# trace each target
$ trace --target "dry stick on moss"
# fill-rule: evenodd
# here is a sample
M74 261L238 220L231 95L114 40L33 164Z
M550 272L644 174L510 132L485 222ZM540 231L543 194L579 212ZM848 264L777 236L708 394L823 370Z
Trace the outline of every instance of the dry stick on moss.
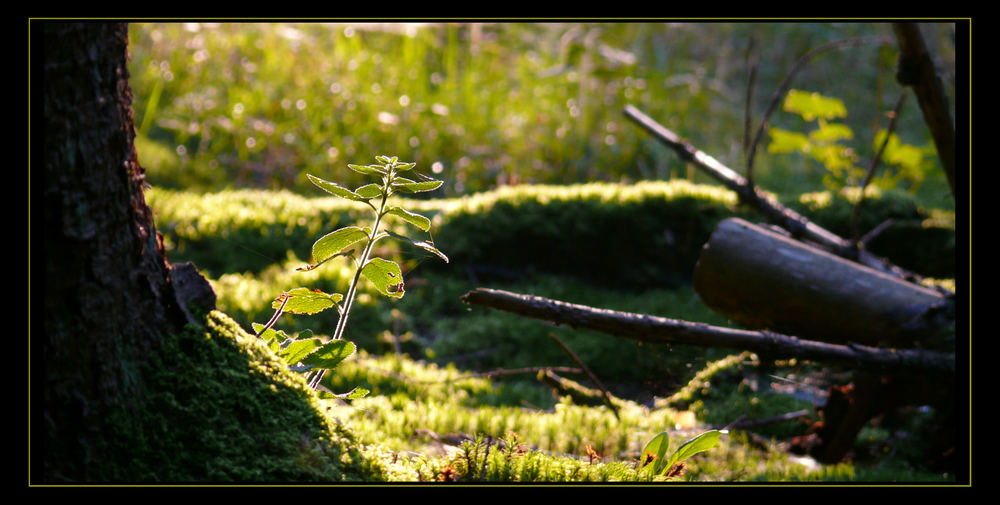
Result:
M620 420L618 409L613 403L611 399L611 395L607 389L596 376L576 354L563 342L555 334L550 332L549 337L574 361L578 364L603 393L602 399L607 407L612 410L615 417Z
M866 245L868 242L862 242L860 238L857 226L857 222L865 201L865 191L872 180L891 137L895 130L900 113L906 97L906 93L902 92L894 108L890 115L891 119L887 131L886 135L877 152L872 159L868 170L866 176L861 185L859 198L852 211L850 223L850 227L852 238L856 248L860 248ZM871 236L868 240L875 237Z
M671 343L688 345L722 347L764 353L777 359L793 358L831 363L884 372L933 374L948 378L955 374L955 354L915 349L886 349L853 344L843 345L807 340L771 332L734 329L649 315L601 309L539 297L483 288L477 288L460 297L464 302L506 311L523 316L578 328L584 328L623 338L652 343Z
M806 239L828 250L832 253L901 279L913 282L919 282L921 276L896 266L884 258L875 255L867 251L861 251L856 254L852 243L817 225L798 213L786 207L722 163L698 149L633 106L629 105L624 108L624 112L627 116L677 153L683 159L694 164L737 194L741 202L750 205L767 218L790 232L793 237Z

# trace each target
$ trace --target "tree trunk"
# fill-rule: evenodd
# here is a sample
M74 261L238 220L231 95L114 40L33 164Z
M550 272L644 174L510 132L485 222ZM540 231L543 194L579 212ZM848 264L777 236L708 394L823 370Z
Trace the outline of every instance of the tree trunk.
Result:
M128 82L127 56L128 28L124 23L48 23L41 25L42 51L33 54L42 70L43 150L43 196L44 322L41 335L36 330L32 344L41 351L43 373L40 424L42 439L34 439L41 457L33 460L35 475L46 481L88 481L88 468L99 459L115 438L104 430L104 420L109 411L139 409L137 370L165 334L179 330L188 320L185 307L177 301L162 243L143 195L144 171L138 162L133 140L132 94Z
M913 87L926 123L930 130L953 196L955 195L956 149L955 129L943 84L917 24L909 22L893 23L893 29L900 47L900 57L897 79L900 84Z

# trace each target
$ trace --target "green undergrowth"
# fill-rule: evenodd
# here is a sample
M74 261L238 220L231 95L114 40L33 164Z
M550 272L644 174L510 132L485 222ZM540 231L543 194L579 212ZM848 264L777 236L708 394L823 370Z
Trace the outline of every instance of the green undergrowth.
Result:
M163 355L154 382L176 380L186 397L179 400L172 386L149 396L153 409L193 420L177 435L167 421L150 418L123 420L124 439L139 457L137 464L108 473L118 479L150 480L409 481L632 481L652 478L635 472L634 459L644 443L661 431L671 430L672 446L678 446L702 428L722 426L741 416L757 419L805 408L801 401L749 386L753 360L729 350L636 343L588 331L571 329L462 303L459 296L479 286L537 295L591 306L724 325L729 323L703 305L669 259L698 253L697 234L706 239L719 218L743 214L729 191L674 182L635 185L595 184L564 187L513 187L463 198L407 201L406 206L431 218L435 242L447 245L451 263L444 269L407 248L376 251L401 263L409 296L395 301L378 296L362 283L348 332L360 352L332 372L332 388L365 387L371 396L348 403L305 398L291 410L302 419L282 425L303 426L321 418L318 426L263 443L260 432L243 433L229 425L265 423L263 395L223 394L224 387L244 387L247 373L208 370L221 349L248 348L241 370L270 351L243 341L252 337L234 328L262 318L275 293L305 284L326 291L344 291L352 270L338 259L313 271L296 271L308 263L308 247L320 230L356 221L364 209L332 198L306 198L287 192L231 191L208 195L154 189L147 194L172 261L194 260L213 286L222 317L210 317L216 332L231 337L205 339L205 332L192 330ZM763 448L737 429L717 448L691 459L679 481L805 481L938 480L942 478L890 462L871 467L852 464L813 467L786 454L775 441L802 432L794 420L756 430L772 444ZM554 335L567 344L608 387L622 408L617 418L606 406L576 405L540 384L533 373L512 374L490 380L472 374L531 367L577 366L550 338ZM954 212L922 209L904 195L889 192L872 196L865 209L876 214L862 229L886 216L911 225L913 244L929 244L924 233L954 232ZM818 193L785 202L834 230L849 214L850 195ZM316 329L320 338L336 326L336 317L285 315L278 325L287 332ZM632 266L635 276L612 284L584 270L609 270ZM643 237L658 248L665 260L624 254ZM248 463L235 447L260 446L275 457ZM535 241L532 249L520 251L503 245L508 234ZM158 454L180 454L163 467L142 462ZM648 232L604 238L594 236L625 227ZM289 389L306 395L305 384L285 377ZM594 387L583 374L563 373L563 377ZM693 415L698 425L674 429ZM219 440L241 440L229 449ZM178 370L186 373L181 380L171 379ZM192 396L213 400L192 403ZM212 352L198 351L210 342ZM283 377L284 371L261 377Z
M636 470L639 451L648 440L660 432L670 431L671 446L677 446L699 433L693 426L676 430L678 412L670 408L652 408L617 398L618 416L604 406L574 405L567 396L549 401L546 406L505 404L503 388L508 387L457 369L454 365L442 366L393 355L375 356L362 352L355 359L343 364L336 372L334 383L361 384L372 389L370 397L349 402L326 401L326 413L353 431L363 443L375 444L395 455L396 462L410 469L413 480L472 482L584 481L639 482L654 480L653 476ZM739 438L734 442L726 439L720 456L711 450L687 462L685 475L668 479L675 481L706 481L752 479L765 472L782 477L808 475L778 450L753 448ZM737 470L726 463L735 454L745 460Z
M545 399L539 386L494 382L453 365L440 365L402 355L372 355L363 350L333 371L332 386L360 385L371 390L369 397L351 401L315 399L302 379L223 312L212 311L201 326L189 325L187 330L164 340L144 371L138 401L142 408L114 415L119 452L104 458L106 480L116 482L265 482L269 483L404 482L512 483L521 482L599 482L622 483L667 480L672 482L866 480L868 471L849 464L805 466L773 444L763 447L749 443L739 431L725 437L719 447L688 460L683 474L666 478L637 470L637 455L644 443L658 433L668 430L672 446L678 446L708 426L703 422L678 426L685 413L667 404L653 402L651 407L616 397L617 416L605 406L576 405L567 397ZM874 477L926 479L927 475L881 467ZM723 370L744 357L728 357L708 369Z
M372 390L371 396L348 403L334 400L322 402L325 414L352 432L368 453L380 453L380 459L398 480L446 482L700 482L865 482L912 481L947 482L947 478L892 461L869 465L846 463L824 465L785 452L778 438L736 430L724 436L719 446L687 461L682 475L666 478L637 471L637 459L642 446L658 433L667 431L672 448L716 425L696 413L696 422L691 424L689 412L679 397L657 399L648 406L616 397L617 416L605 406L576 405L567 397L552 398L543 405L514 404L516 397L533 397L524 389L503 391L511 386L473 375L451 364L443 366L394 354L376 356L362 352L336 370L334 385L360 384ZM705 386L701 381L748 366L750 354L733 354L708 364L688 389L699 391ZM751 415L763 417L784 413L788 403L762 401ZM712 395L702 395L699 400L712 409L727 402ZM750 398L755 394L741 390L737 394Z
M736 204L735 194L720 187L675 180L664 182L649 181L632 184L595 183L564 186L511 186L459 198L426 200L403 200L401 204L431 218L435 242L448 245L450 263L441 266L433 262L424 267L487 279L523 276L541 272L572 276L607 286L674 286L687 283L701 248L721 219L736 216L760 222L760 216ZM285 191L228 190L207 195L157 188L146 194L169 255L177 261L191 260L214 277L233 272L259 272L293 255L307 262L312 239L322 230L356 222L364 215L365 207L336 198L308 198ZM901 191L871 192L866 201L858 228L862 235L890 218L894 223L871 243L872 251L929 277L954 277L954 210L924 208L911 196ZM841 236L850 236L850 217L854 199L848 191L836 194L827 191L782 198L787 205ZM399 260L404 262L404 271L421 263L425 254L415 248L403 248ZM626 251L628 261L619 261Z

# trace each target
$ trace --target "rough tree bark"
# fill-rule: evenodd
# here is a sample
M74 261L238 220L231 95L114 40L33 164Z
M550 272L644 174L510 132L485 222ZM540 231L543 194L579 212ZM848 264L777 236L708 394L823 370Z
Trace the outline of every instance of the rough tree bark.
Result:
M41 51L32 53L42 75L43 155L41 187L43 214L41 225L44 272L42 283L44 326L31 333L31 342L42 354L40 434L32 437L39 454L31 463L42 481L86 481L89 467L114 440L105 430L104 417L115 409L136 409L137 369L165 334L181 329L189 319L186 303L179 303L161 241L143 194L144 169L139 165L133 142L132 94L128 83L127 54L128 30L124 23L46 23L32 26L41 33ZM182 269L185 286L204 293L205 282L189 267Z

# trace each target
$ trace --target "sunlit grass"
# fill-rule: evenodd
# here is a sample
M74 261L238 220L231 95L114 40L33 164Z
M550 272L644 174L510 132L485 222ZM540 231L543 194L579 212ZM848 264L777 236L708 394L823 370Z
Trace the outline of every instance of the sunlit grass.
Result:
M345 164L375 154L398 153L446 181L442 196L465 194L507 184L655 180L689 177L684 162L623 117L622 106L631 103L733 168L743 168L742 140L746 77L745 48L751 36L759 37L761 64L755 117L758 121L769 97L796 59L811 47L837 38L890 33L885 25L861 23L795 23L768 25L720 23L378 23L133 23L130 37L131 71L140 157L154 185L209 191L230 187L306 189L305 172L340 181ZM795 87L839 97L852 106L852 128L859 133L859 153L869 151L867 131L889 95L893 61L875 46L830 54L798 74ZM822 172L791 157L769 157L761 152L756 163L759 179L779 192L819 190ZM927 135L914 104L904 114L901 135L910 142L922 144ZM779 113L771 121L791 129L802 127ZM838 68L850 67L853 79L841 79ZM698 183L706 180L702 174L691 174Z

